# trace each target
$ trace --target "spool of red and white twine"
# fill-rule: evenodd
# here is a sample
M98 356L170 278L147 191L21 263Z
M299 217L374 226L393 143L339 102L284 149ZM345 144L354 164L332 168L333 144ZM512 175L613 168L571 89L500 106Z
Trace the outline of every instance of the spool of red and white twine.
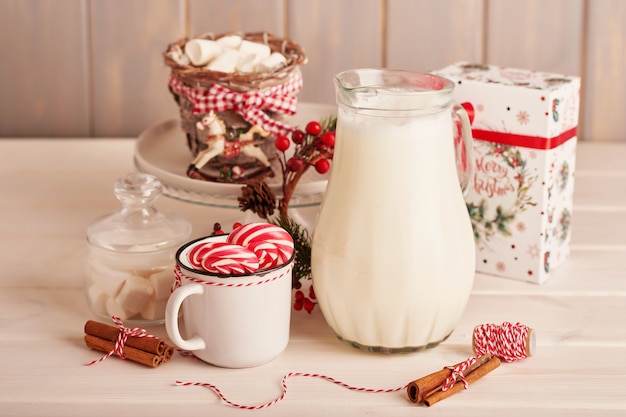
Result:
M453 367L443 367L452 370L452 374L444 383L443 391L449 390L458 382L462 382L467 390L468 384L463 373L476 362L478 357L486 354L496 357L505 362L514 362L533 355L535 350L535 334L533 329L520 323L513 324L508 322L500 324L484 324L476 326L473 333L472 346L476 355ZM332 377L314 373L290 372L283 376L281 381L282 391L281 395L269 402L258 405L247 405L234 402L225 397L219 388L213 384L202 382L185 382L180 380L176 381L176 386L200 386L211 390L226 404L235 408L250 410L264 409L274 405L286 398L287 392L287 379L296 376L322 379L330 382L352 391L371 393L390 393L405 390L409 384L392 388L369 388L349 385Z
M472 344L475 355L490 354L499 358L505 362L514 362L528 357L533 355L535 350L536 339L534 330L520 323L515 323L505 322L500 325L494 324L482 324L474 327Z

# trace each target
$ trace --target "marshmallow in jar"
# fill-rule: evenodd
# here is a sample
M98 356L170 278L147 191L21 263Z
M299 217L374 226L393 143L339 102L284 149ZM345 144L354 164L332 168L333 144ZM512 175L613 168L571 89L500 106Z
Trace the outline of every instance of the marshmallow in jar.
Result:
M101 319L110 320L112 315L119 317L128 325L134 326L160 324L164 322L165 308L174 279L175 254L178 248L188 240L191 234L191 223L177 214L160 212L154 206L162 191L162 185L154 176L141 173L133 173L115 182L114 193L122 205L121 211L103 216L90 225L87 230L88 252L85 262L85 291L88 305L92 312Z

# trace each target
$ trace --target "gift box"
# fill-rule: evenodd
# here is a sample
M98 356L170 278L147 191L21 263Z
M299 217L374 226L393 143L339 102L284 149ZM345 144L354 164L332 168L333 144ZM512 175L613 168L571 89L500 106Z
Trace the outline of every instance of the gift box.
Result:
M470 118L474 140L474 172L466 193L466 201L474 230L477 252L477 271L504 277L539 283L546 281L554 269L568 258L570 241L579 101L580 79L576 77L526 70L460 62L434 72L455 82L455 100L466 109Z

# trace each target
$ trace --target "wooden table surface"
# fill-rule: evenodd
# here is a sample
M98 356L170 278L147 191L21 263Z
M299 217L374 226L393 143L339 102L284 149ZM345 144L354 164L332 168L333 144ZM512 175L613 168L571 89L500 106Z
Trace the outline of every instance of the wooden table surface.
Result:
M156 416L265 415L306 416L310 415L443 416L584 416L626 416L626 163L626 145L593 143L578 145L571 258L543 286L478 274L466 312L451 337L437 348L414 354L385 356L357 351L339 342L328 328L320 312L293 312L291 338L285 353L271 363L251 369L221 369L178 354L168 363L155 370L113 357L95 366L83 366L100 355L84 347L83 325L91 316L84 300L82 285L86 227L98 216L118 209L112 190L113 182L133 170L134 140L129 138L103 139L0 139L0 360L0 416L80 416L143 415ZM249 405L263 404L281 395L281 377L290 372L320 373L354 386L373 388L397 388L419 377L471 356L471 334L475 324L519 321L536 329L537 345L535 356L514 364L505 364L466 390L430 408L410 404L405 392L371 393L352 391L324 380L299 377L289 378L286 399L268 409L256 411L234 409L222 402L208 388L175 386L175 380L207 382L218 386L231 401ZM163 197L158 204L162 210L177 211L194 222L194 237L209 233L214 221L230 221L240 215L236 210L220 210ZM166 337L163 326L148 328L151 333Z

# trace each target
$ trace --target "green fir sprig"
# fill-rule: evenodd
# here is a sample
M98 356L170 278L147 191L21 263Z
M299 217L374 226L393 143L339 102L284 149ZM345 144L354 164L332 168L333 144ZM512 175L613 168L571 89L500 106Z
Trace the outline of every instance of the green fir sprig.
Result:
M301 287L300 279L311 279L311 237L307 229L299 224L290 217L278 216L273 222L287 231L292 237L294 241L295 259L292 274L292 287L296 289Z
M290 135L276 135L275 146L279 153L278 161L281 169L283 195L279 200L265 181L265 177L260 178L245 185L242 189L242 195L238 198L240 210L245 211L250 210L263 219L279 225L290 233L294 240L295 257L292 275L292 287L297 290L303 285L299 282L304 279L311 279L311 237L307 229L295 221L289 216L288 209L290 201L299 182L305 172L312 167L320 174L326 173L330 168L330 162L333 158L337 117L331 116L318 121L310 121L303 130L299 129L294 130ZM288 158L286 150L293 147L293 153ZM271 218L277 208L278 214L275 218Z

